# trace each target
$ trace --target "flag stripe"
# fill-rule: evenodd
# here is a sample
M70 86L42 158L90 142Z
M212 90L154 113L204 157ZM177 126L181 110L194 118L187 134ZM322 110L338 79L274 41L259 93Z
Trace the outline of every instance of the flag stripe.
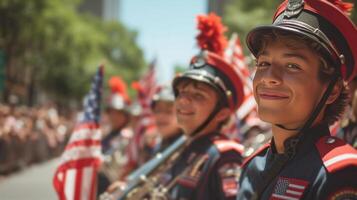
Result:
M287 190L286 193L287 193L300 196L302 193L302 192L293 191L291 190Z
M86 166L94 166L98 167L100 164L100 160L96 158L92 158L88 157L90 158L85 158L77 160L69 161L65 163L60 166L59 166L58 170L61 171L65 171L66 169L81 168L85 167Z
M75 179L76 177L75 186L75 200L77 200L81 199L81 192L82 194L81 190L82 180L83 168L75 171L77 172Z
M101 136L101 133L99 129L78 129L77 131L73 132L69 141L69 145L72 141L73 142L80 140L91 139L95 139L100 140Z
M85 167L83 170L82 183L81 196L81 200L89 200L89 199L91 195L87 192L90 191L91 191L93 171L93 167Z
M99 127L99 125L93 122L87 122L85 123L76 125L76 126L73 131L76 132L77 130L86 129L98 129Z
M97 191L97 175L95 170L92 171L91 182L91 187L90 200L95 200Z
M63 180L61 181L59 187L60 185L59 189L60 187L60 191L59 195L61 200L66 198L65 195L65 190L64 190L66 179L66 171L64 172L59 172L62 174Z
M290 187L298 189L302 189L301 190L305 188L305 186L293 184L290 183L289 186Z
M64 152L63 156L62 154L61 162L63 163L67 162L71 160L83 159L93 157L101 157L101 147L99 146L90 147L86 147L78 146L80 147L76 147Z
M75 177L76 175L76 171L75 169L71 169L66 171L66 176L64 185L65 187L65 192L66 200L74 200L74 191L73 189L76 183L75 181L76 181Z
M66 146L65 150L69 150L73 149L77 147L94 147L99 146L100 148L101 142L100 140L86 139L87 140L82 140L73 142Z

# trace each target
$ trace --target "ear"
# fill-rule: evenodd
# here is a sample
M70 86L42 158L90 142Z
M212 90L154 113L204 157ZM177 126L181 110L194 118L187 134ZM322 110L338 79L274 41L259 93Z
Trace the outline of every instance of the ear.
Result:
M340 81L337 81L333 88L331 93L326 102L326 104L332 104L339 96L342 90L343 86L343 84L344 84L342 80L338 80Z
M231 110L229 108L225 107L226 108L222 108L216 115L216 117L215 117L218 122L221 122L227 119L231 114Z

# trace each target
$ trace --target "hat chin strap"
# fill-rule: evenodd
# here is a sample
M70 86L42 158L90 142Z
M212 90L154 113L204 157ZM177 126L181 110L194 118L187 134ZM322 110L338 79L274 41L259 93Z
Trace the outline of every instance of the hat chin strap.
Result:
M280 128L288 131L298 131L301 129L299 128L287 128L280 124L273 124Z
M218 105L219 104L216 104L213 110L203 123L196 128L190 135L190 137L194 137L195 136L205 128L212 120L219 111L220 109Z
M294 128L287 128L280 124L274 124L278 127L285 130L290 131L298 131L301 133L305 132L306 130L310 128L325 104L333 89L338 79L338 77L337 76L333 76L333 77L328 86L328 87L323 95L321 99L317 105L308 119L302 127L301 129L300 127Z

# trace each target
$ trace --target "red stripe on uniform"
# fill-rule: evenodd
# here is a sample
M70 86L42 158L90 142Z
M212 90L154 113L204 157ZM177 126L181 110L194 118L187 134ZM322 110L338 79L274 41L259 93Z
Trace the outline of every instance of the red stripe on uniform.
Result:
M342 140L338 138L330 136L327 136L320 138L315 145L321 157L326 168L330 173L341 169L345 167L350 165L357 166L357 160L355 159L349 159L347 156L346 159L339 160L338 162L331 164L327 164L330 163L334 159L344 154L352 154L357 155L357 151L354 148L347 144Z
M215 140L214 143L220 152L225 152L230 150L234 150L242 154L244 150L244 149L243 145L237 143L233 141L227 140Z
M270 142L269 142L265 144L257 150L250 156L246 158L243 162L242 167L246 167L244 166L247 165L249 161L253 159L254 157L260 153L265 150L265 149L270 147Z

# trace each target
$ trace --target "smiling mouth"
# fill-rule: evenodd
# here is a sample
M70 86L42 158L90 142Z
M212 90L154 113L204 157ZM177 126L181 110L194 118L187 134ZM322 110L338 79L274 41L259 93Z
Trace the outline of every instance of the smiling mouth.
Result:
M186 111L178 110L177 110L177 113L181 115L186 115L184 116L192 115L195 113Z
M262 92L258 93L258 94L261 99L270 100L281 100L288 99L289 97L289 96L282 94L266 92Z

